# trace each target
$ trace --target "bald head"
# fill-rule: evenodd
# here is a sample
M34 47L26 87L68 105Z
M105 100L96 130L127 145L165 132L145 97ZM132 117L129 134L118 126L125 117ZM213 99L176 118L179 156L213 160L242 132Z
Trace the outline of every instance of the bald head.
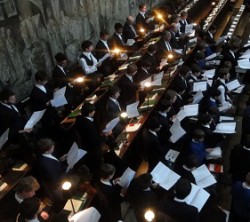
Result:
M134 17L130 15L130 16L127 17L126 20L128 24L133 24L134 22Z

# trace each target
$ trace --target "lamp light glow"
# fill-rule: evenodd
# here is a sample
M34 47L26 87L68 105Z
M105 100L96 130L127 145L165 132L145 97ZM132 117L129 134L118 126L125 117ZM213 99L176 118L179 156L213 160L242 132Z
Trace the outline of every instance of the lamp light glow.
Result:
M119 115L123 118L127 118L127 113L125 112L123 112Z
M140 28L139 32L140 31L142 33L146 32L145 31L145 29L144 28Z
M65 181L62 185L62 189L66 191L68 191L71 187L72 186L71 182L67 181Z
M143 85L146 87L151 87L151 83L149 82L147 82Z
M116 54L119 54L120 53L120 49L116 48L112 51Z
M168 57L168 59L172 59L174 57L173 54L169 54Z
M152 222L153 221L155 217L155 213L151 210L147 210L144 215L144 217L146 220L147 221Z
M85 80L84 79L83 77L79 77L75 79L75 82L80 83L81 83Z

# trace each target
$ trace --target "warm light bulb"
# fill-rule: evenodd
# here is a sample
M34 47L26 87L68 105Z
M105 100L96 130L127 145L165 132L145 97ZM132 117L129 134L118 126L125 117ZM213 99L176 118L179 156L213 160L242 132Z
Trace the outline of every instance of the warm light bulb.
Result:
M119 54L120 52L121 51L117 48L116 48L112 51L116 54Z
M146 87L151 87L151 83L149 82L147 82L143 85Z
M127 113L125 112L123 112L119 115L123 118L126 118L127 117Z
M66 181L66 182L63 183L62 188L62 189L66 191L70 189L72 185L71 182Z
M78 77L78 78L74 80L78 83L82 83L84 80L84 78L82 77Z
M157 17L159 19L163 19L163 16L160 14L158 14Z
M194 23L193 22L193 26L196 26L198 24Z
M143 33L145 32L145 29L141 28L140 27L140 32Z
M172 59L174 57L173 54L169 54L168 57L168 59Z
M150 222L154 220L155 216L154 212L151 210L147 210L144 215L144 218L148 221Z
M211 6L215 6L216 3L214 2L210 3L213 5Z

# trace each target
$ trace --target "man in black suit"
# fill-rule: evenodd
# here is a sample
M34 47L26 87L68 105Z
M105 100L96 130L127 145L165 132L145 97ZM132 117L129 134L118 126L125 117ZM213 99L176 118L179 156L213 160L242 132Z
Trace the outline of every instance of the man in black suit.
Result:
M148 162L149 167L149 171L153 169L159 161L164 158L165 155L164 155L167 151L166 147L162 146L160 139L157 134L160 130L162 126L158 118L154 117L153 118L149 120L148 127L143 130L142 139L142 144L143 150L145 154L145 158Z
M24 127L27 121L27 119L24 112L14 104L16 104L16 97L14 92L10 89L6 88L7 89L3 89L0 95L0 123L1 121L0 128L0 134L4 133L6 129L10 128L9 129L9 135L8 139L10 143L19 144L17 145L24 146L26 141L24 134L28 134L32 132L32 129L24 129Z
M127 48L123 34L123 25L120 23L116 23L114 29L115 27L115 31L110 41L111 41L112 50L116 48L120 50L122 54L127 52Z
M31 176L26 176L28 177L23 177L19 182L15 188L15 191L12 190L11 192L6 195L2 201L0 211L0 216L1 220L7 222L14 222L19 212L20 206L20 205L25 199L30 198L34 196L36 191L40 188L40 186L38 182L35 178Z
M32 112L39 111L46 109L46 111L43 116L41 120L42 130L42 135L51 137L54 135L54 131L57 123L57 115L56 111L51 105L51 100L53 96L52 92L46 85L48 78L47 74L43 71L38 71L35 75L35 85L31 92L30 97L30 101L32 108Z
M170 45L171 45L173 49L183 49L184 47L183 41L182 43L181 44L181 39L178 33L178 28L176 24L174 23L172 23L169 28L170 34L171 32L171 36ZM182 39L183 40L184 36Z
M103 60L103 58L107 57L102 63L98 70L106 76L114 72L117 68L117 62L115 58L112 58L111 53L111 47L109 43L108 42L109 36L108 32L104 31L101 31L100 34L100 39L97 43L94 52L95 52L95 56L98 61Z
M141 65L141 66L135 76L135 81L138 83L151 77L150 68L151 70L151 61L149 60L142 60Z
M117 86L113 86L109 89L109 93L110 95L107 101L106 106L106 116L108 117L108 121L109 121L117 117L119 117L122 110L118 100L117 99L119 98L121 89Z
M214 36L214 35L216 32L216 26L212 24L209 28L207 32L205 34L205 41L209 44L210 48L212 46L213 48L216 43Z
M190 24L189 23L187 19L188 17L188 13L186 11L182 11L180 14L180 18L179 22L180 26L180 32L184 34L185 33L185 29L186 25Z
M197 208L193 206L189 205L185 202L185 198L188 196L191 191L191 183L186 179L181 179L183 178L179 179L175 185L175 198L172 200L167 200L165 204L164 211L167 215L171 216L179 222L187 222L185 221L194 222L199 222L199 217Z
M134 25L134 18L132 16L128 16L126 19L126 21L123 28L123 34L125 42L127 43L127 40L130 39L135 39L139 36L137 34L136 27Z
M119 86L121 90L120 101L123 108L126 108L127 105L132 103L136 102L137 98L137 90L139 90L139 87L137 83L135 83L134 78L137 72L137 67L135 64L131 64L129 65L128 65L126 74L121 78L119 82Z
M153 21L153 17L149 18L146 16L147 6L146 4L140 4L139 7L139 12L136 17L136 24L137 30L144 29L146 33L149 30L154 30L153 25L150 24L151 21Z
M165 33L164 31L161 38L156 44L158 48L158 59L160 59L160 60L164 58L167 58L167 55L172 52L173 48L173 46L171 44L171 33L169 31L165 31Z

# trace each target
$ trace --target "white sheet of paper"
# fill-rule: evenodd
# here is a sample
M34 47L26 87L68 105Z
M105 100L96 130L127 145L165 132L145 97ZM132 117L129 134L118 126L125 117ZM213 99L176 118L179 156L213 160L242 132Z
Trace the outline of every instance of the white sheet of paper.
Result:
M231 108L233 106L229 103L224 104L226 105L221 106L218 108L220 112L223 112Z
M213 54L205 58L205 60L208 60L206 61L214 59L217 55L218 54L214 53Z
M59 107L64 105L68 103L65 97L66 87L66 86L60 89L55 92L52 100L51 101L51 105L54 107Z
M127 188L129 185L131 181L134 177L136 173L136 172L131 169L128 167L124 172L120 178L119 183L120 186Z
M198 114L199 105L197 104L193 104L191 105L186 105L184 106L184 110L186 114L187 118L189 116L197 116Z
M212 78L214 77L215 73L215 69L209 69L211 70L206 70L202 75L206 77L211 79Z
M238 60L238 67L242 69L250 69L250 63L249 58L245 59L242 59Z
M7 141L8 139L9 132L9 128L7 129L6 129L4 133L1 135L0 140L0 151L1 149Z
M185 34L190 33L192 32L193 28L193 24L189 24L185 26Z
M191 172L193 175L195 179L196 183L196 185L202 188L205 188L210 186L216 183L217 182L214 177L210 172L205 164L202 165Z
M40 120L43 116L46 110L46 109L43 110L34 112L26 124L24 128L25 129L32 129Z
M75 143L77 142L74 142L67 154L67 163L68 165L67 172L74 167L75 164L85 155L86 155L87 152L85 150L79 149L77 144Z
M204 97L202 91L199 90L195 95L194 95L192 104L199 104L199 103L202 99Z
M177 158L180 153L181 152L171 149L170 149L165 156L165 159L173 163L175 162Z
M127 45L132 46L136 41L133 39L128 39L127 41Z
M174 49L174 53L175 52L179 54L183 54L183 49Z
M177 113L176 117L172 119L172 122L174 122L178 119L180 123L186 116L186 112L182 109Z
M207 89L207 81L199 81L197 82L193 82L193 92L204 91L208 90Z
M115 126L117 125L120 120L120 118L118 117L116 118L115 118L108 123L103 131L105 133L112 131Z
M223 43L224 41L227 37L228 36L221 36L217 41L216 43L217 45Z
M69 221L72 222L98 222L100 220L101 214L93 207L89 207L91 208L88 208L84 210L77 213L71 217Z
M157 79L151 82L152 87L153 86L161 86L162 84L162 79Z
M152 171L151 174L153 178L153 180L157 183L159 183L161 187L167 190L168 190L179 180L180 176L166 166L161 162L160 161Z
M144 89L145 85L145 83L151 83L151 77L148 78L140 82L140 86Z
M82 202L81 200L73 199L72 197L73 206L76 212L79 211L79 210L81 206ZM72 206L70 200L68 200L65 205L64 208L64 210L73 212Z
M171 126L170 131L172 135L171 134L170 141L173 143L177 142L178 140L186 134L186 131L181 127L179 119L177 118L173 125Z
M244 90L245 85L242 85L235 90L233 90L233 92L238 94L242 93L243 88Z
M235 131L236 127L236 122L221 122L223 123L219 123L216 125L216 129L212 132L216 133L231 134L237 132Z
M162 79L164 74L164 71L163 71L159 73L154 75L153 78L153 80Z
M234 121L235 120L234 117L228 116L220 116L219 121L219 122L226 121Z
M138 100L137 102L130 104L126 106L126 111L128 118L131 118L139 116L138 108L139 102Z
M206 159L215 159L222 158L222 151L220 147L215 147L211 152L207 154Z
M229 91L231 91L235 89L236 89L241 86L238 80L239 79L235 79L227 83L226 84L226 85Z
M187 204L191 205L197 208L199 212L200 212L203 207L208 199L210 195L208 192L201 188L191 183L192 187L192 189L190 193L185 199Z
M197 37L190 39L189 40L189 44L193 44L197 43Z

